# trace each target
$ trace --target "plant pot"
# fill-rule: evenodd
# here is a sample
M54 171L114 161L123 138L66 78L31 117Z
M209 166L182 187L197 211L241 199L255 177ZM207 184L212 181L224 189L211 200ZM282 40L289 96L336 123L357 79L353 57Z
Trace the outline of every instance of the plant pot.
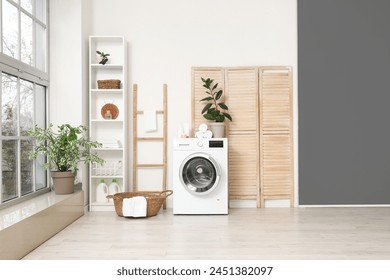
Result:
M57 171L53 171L52 170L51 175L53 182L53 186L55 193L59 195L70 194L74 192L75 173L70 171L63 172Z
M211 130L213 134L213 138L224 138L225 136L225 123L221 122L213 122L215 123L210 123L210 130Z

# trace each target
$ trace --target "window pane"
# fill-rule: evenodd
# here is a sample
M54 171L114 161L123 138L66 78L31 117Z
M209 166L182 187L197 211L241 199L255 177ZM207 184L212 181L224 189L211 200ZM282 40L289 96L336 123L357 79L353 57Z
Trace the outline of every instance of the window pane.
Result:
M17 191L17 140L3 140L2 143L2 202L9 200L18 196Z
M27 135L27 131L33 128L33 120L34 114L33 110L34 106L33 97L33 83L20 79L20 108L19 112L20 116L20 135L26 136Z
M46 105L46 89L45 87L40 85L36 85L35 90L35 122L39 127L44 128L46 127L46 109L45 111Z
M36 68L37 68L43 71L46 71L46 29L41 26L38 22L35 26L36 26Z
M32 18L31 18L22 12L21 15L21 61L27 64L32 65L34 64L33 51L33 23Z
M29 160L28 156L31 151L32 151L33 145L33 140L21 140L21 149L20 153L21 157L21 190L21 195L24 195L29 193L33 191L33 161Z
M46 88L40 85L36 85L35 90L35 105L36 103L35 112L35 124L42 128L46 128L46 112L45 108L46 104ZM45 158L43 155L39 155L36 160L35 169L36 169L35 176L35 180L36 190L47 187L47 181L46 170L42 167L45 162Z
M19 50L18 41L19 36L18 29L18 15L17 8L12 5L5 0L2 1L3 4L2 17L3 35L2 33L3 39L3 53L14 58L19 59L19 53L18 48Z
M40 154L37 158L35 162L35 166L36 170L35 180L36 190L38 190L46 187L47 185L47 171L43 168L43 164L46 162L44 156Z
M36 14L35 16L44 23L46 23L46 0L36 0Z
M17 136L17 107L18 99L17 78L3 73L2 76L2 93L1 97L2 101L2 136Z
M20 0L21 7L28 11L28 12L32 14L33 0Z

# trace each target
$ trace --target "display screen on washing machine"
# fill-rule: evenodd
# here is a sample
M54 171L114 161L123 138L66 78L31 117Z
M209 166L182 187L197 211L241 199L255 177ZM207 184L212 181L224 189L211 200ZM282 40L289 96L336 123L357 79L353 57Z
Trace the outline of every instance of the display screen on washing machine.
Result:
M223 141L219 140L210 140L209 143L209 148L223 148Z
M216 170L213 164L207 158L199 157L194 157L187 162L183 167L182 176L184 182L189 191L194 192L205 192L211 189L214 185L216 181L217 175Z

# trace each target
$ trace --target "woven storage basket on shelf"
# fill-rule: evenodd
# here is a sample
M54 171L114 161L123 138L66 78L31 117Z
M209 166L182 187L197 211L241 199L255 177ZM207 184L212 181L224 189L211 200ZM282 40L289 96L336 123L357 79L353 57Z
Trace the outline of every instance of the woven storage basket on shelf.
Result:
M113 198L114 202L115 210L118 216L123 217L122 209L123 205L123 198L130 198L138 196L145 196L147 203L147 217L156 216L161 208L161 207L168 196L172 195L173 191L171 190L167 190L159 192L157 191L154 192L150 191L128 192L116 193L117 194L107 196L107 198Z
M99 80L97 81L98 87L98 89L120 89L120 86L121 82L122 81L113 79L114 80Z

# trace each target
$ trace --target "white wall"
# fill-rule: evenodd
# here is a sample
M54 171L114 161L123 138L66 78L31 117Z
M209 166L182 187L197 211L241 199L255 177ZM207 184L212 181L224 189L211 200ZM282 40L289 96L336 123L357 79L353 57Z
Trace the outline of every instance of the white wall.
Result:
M89 25L90 35L124 35L128 41L128 87L130 96L133 83L137 83L139 90L139 106L143 109L159 108L162 101L162 83L168 83L168 166L171 166L172 140L176 135L178 126L184 122L191 123L191 66L249 66L272 65L291 65L294 70L295 113L297 100L297 0L162 0L83 0L89 8L83 10L83 25ZM59 115L66 119L81 120L82 109L79 104L75 105L75 100L80 100L72 85L60 89L64 93L73 88L72 106L77 112L68 111L67 100L57 94L52 104L58 111L55 116L59 120ZM51 73L58 70L57 78L51 82L57 89L79 73L70 71L74 65L67 61L64 68L59 67L52 69ZM51 40L61 40L57 44L74 37L69 30L79 24L78 20L67 23L69 19L57 18L57 24L61 24L64 37L59 34ZM55 0L76 10L81 9L80 0L63 1ZM57 56L56 61L64 60L62 54L52 52L52 56ZM171 171L168 167L168 187L172 185ZM84 55L80 61L73 60L74 63L84 63L88 58ZM297 136L297 121L295 121L295 136ZM87 34L83 34L82 40L85 42ZM85 105L82 110L88 110ZM298 184L296 171L296 186ZM131 109L131 97L129 103Z
M88 40L84 38L89 35L89 26L88 13L83 13L84 6L87 6L87 2L76 0L50 0L49 5L50 33L50 72L49 105L49 121L56 125L67 123L76 126L82 124L87 124L87 117L88 113L85 109L88 103L87 87L88 81L87 56ZM80 169L77 175L77 180L83 182L83 187L85 191L85 203L88 203L88 188L85 186L88 181L86 166L80 164Z
M49 107L50 121L56 124L68 123L74 125L81 124L82 120L83 105L82 100L82 70L81 63L83 59L81 50L82 30L81 0L70 0L66 1L60 0L52 0L49 2L50 20L50 103Z

